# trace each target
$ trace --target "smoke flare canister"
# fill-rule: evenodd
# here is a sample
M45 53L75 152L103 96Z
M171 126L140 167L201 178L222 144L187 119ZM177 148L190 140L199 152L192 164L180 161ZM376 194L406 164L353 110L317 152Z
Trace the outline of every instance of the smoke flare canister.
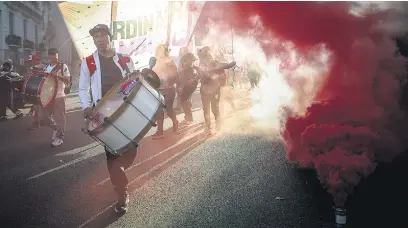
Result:
M335 227L338 228L344 228L346 224L347 218L347 212L345 208L338 207L334 206L335 214Z

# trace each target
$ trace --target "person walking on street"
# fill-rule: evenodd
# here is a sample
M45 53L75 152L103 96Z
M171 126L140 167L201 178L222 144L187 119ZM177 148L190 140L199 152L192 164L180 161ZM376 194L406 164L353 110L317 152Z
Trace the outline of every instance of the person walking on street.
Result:
M11 84L9 80L9 78L19 77L19 75L15 72L13 67L13 63L11 59L8 59L2 66L0 72L1 72L0 81L0 121L2 121L7 120L7 116L6 112L8 107L15 115L15 119L23 117L23 113L18 109L14 107L11 107Z
M212 133L210 111L213 113L216 121L216 131L219 131L221 128L221 122L219 106L220 98L220 90L221 86L220 82L225 74L224 70L235 66L235 61L228 64L222 63L215 61L210 53L210 49L207 45L200 50L198 54L200 62L199 67L199 72L201 80L201 86L200 91L203 108L204 118L206 127L205 130L206 134L211 135Z
M89 32L92 37L97 50L91 55L82 61L81 66L79 85L79 96L81 105L84 112L84 118L91 118L93 115L93 108L100 99L117 83L129 73L134 72L134 63L131 57L115 52L111 45L112 37L108 26L103 24L99 24L92 28ZM129 151L121 155L114 155L110 149L105 146L105 152L107 160L107 166L111 182L118 197L118 200L114 207L114 211L118 213L127 213L129 200L128 187L128 180L125 171L134 162L137 153L137 149Z
M180 102L182 106L183 110L185 114L185 118L181 124L190 125L193 121L193 117L191 107L189 100L194 92L197 88L198 84L198 73L193 65L197 58L191 53L186 53L181 59L179 70L179 79L177 83L177 89L180 95Z
M232 92L233 83L231 83L232 85L229 84L228 80L231 75L230 72L234 70L232 69L225 69L227 70L220 71L219 77L220 89L220 115L222 119L226 116L225 111L225 103L229 103L234 113L236 111L236 107L233 98L233 90ZM215 59L218 63L222 63L226 61L224 54L220 51L220 53L219 51L216 59ZM225 72L228 71L228 73Z
M177 132L178 128L179 122L174 111L173 106L176 94L175 85L178 79L177 67L173 60L169 56L169 51L167 46L162 44L157 47L156 52L156 64L153 68L153 70L158 76L160 78L161 84L159 89L162 93L164 95L166 108L165 109L167 114L173 123L173 132ZM160 111L157 118L157 132L151 137L154 139L164 138L164 131L163 127L164 121L164 111Z
M45 114L46 114L51 122L50 126L53 130L52 141L51 145L54 147L60 146L63 142L65 132L66 122L66 109L65 105L66 101L65 89L65 85L70 82L71 76L67 65L60 62L58 55L58 50L54 48L50 48L48 51L48 55L50 59L50 63L44 68L44 72L48 73L52 76L57 78L58 84L58 88L56 96L52 104L45 108L44 109Z
M248 71L247 75L250 82L251 88L252 89L257 88L258 86L261 74L261 70L259 65L254 61L249 62Z
M33 116L33 121L28 130L34 130L39 129L41 125L49 125L51 121L49 120L49 116L44 112L43 108L39 105L32 105L30 112ZM49 63L50 62L42 64L38 56L36 55L32 55L30 60L29 63L29 70L27 71L40 70L44 70L44 69ZM25 78L26 81L29 78Z

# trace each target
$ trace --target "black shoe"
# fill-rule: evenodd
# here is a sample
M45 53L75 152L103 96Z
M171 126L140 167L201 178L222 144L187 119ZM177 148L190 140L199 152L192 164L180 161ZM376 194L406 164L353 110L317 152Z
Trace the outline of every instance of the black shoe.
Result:
M18 112L17 112L15 117L12 119L18 119L24 116L24 114L20 111Z
M129 201L130 201L129 196L127 196L123 199L119 199L119 201L115 204L114 211L117 213L126 213L128 211L128 207Z
M6 121L7 120L7 116L1 116L0 119L0 121Z

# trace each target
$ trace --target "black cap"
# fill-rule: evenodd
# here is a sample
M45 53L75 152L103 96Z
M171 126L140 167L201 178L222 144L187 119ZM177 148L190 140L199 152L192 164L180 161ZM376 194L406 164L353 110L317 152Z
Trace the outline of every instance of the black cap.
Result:
M99 24L97 25L90 30L89 29L89 34L93 37L96 32L102 32L100 31L106 32L111 38L112 36L110 32L110 30L108 26L104 24Z
M58 54L58 49L54 48L49 48L48 51L48 55L53 54L51 55Z

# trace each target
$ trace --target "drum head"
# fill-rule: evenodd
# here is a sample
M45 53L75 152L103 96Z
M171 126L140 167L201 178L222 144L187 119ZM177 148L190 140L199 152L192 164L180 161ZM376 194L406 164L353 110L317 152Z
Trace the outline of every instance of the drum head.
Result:
M108 118L115 114L115 113L124 103L124 97L128 96L135 88L135 84L140 83L136 80L140 77L140 72L134 72L124 78L109 90L101 100L97 104L94 109L94 115L91 120L88 124L88 130L92 131L100 126L104 122L104 118Z
M160 78L158 76L153 70L146 68L144 68L141 73L148 83L154 87L154 88L158 89L160 87L161 81L160 83Z
M57 81L55 77L44 77L42 86L41 87L39 92L40 100L41 104L45 107L49 105L54 99L57 91Z

